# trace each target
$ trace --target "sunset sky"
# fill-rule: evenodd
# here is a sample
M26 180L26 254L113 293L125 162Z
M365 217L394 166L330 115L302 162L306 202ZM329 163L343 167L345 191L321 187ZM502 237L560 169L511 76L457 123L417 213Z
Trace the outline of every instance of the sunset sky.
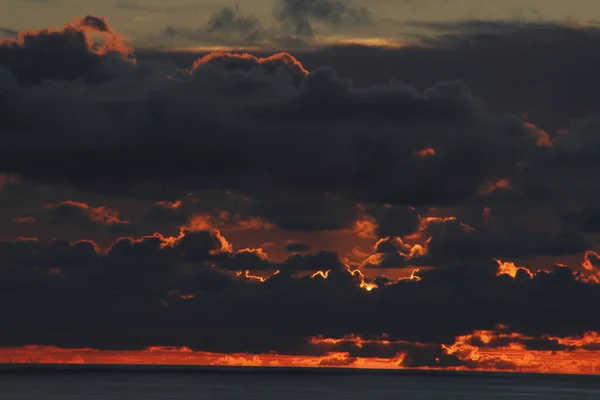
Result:
M535 372L600 373L600 320L594 308L600 303L600 125L598 89L600 85L600 2L589 0L259 0L246 3L200 0L13 0L0 1L0 303L0 362L253 365L377 368L422 368Z

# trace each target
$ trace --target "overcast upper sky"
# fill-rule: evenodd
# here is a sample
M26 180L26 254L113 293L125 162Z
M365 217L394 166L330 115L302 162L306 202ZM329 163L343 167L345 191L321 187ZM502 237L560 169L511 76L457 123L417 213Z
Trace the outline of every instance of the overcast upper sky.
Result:
M169 26L192 28L204 25L212 12L220 7L238 4L243 15L253 14L267 26L274 23L273 14L274 0L257 0L242 2L223 0L91 0L84 1L73 0L0 0L0 27L14 29L53 26L60 26L65 22L83 14L89 14L106 17L117 30L133 37L153 34ZM356 0L356 5L365 7L372 12L373 19L381 25L381 21L395 20L442 21L465 19L499 19L514 20L518 19L533 20L541 19L553 21L571 19L581 21L600 20L600 2L593 0L400 0ZM390 30L380 26L380 33L389 34Z

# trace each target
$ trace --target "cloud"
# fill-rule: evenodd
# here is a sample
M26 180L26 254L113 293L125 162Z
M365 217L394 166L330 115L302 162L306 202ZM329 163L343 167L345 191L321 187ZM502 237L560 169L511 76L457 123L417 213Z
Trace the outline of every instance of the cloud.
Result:
M200 74L204 66L216 65L222 67L226 70L235 70L249 71L253 69L258 68L270 75L275 73L279 70L290 74L296 78L298 82L306 76L308 72L298 60L288 53L278 53L268 57L259 57L249 54L241 54L218 52L214 52L199 59L194 63L193 72Z
M283 268L290 271L309 271L313 272L320 271L337 270L341 268L342 263L338 254L333 251L323 250L313 254L295 254L289 257L283 265Z
M235 271L247 271L274 270L275 266L271 263L267 254L264 250L259 248L260 249L244 249L237 252L223 262L219 267L224 270Z
M427 252L430 257L445 262L454 259L463 261L470 258L491 258L489 257L524 259L539 256L560 256L583 253L588 245L584 236L576 233L553 233L528 229L500 230L476 230L453 219L445 219L443 220L431 220L427 225L425 232L430 238L427 244Z
M19 33L16 39L6 39L0 42L0 63L7 68L23 83L39 83L43 79L75 79L82 78L92 80L101 80L115 75L117 71L113 69L118 65L123 66L127 65L130 60L128 56L131 50L125 43L124 38L115 32L105 19L88 15L70 22L60 29L44 29L37 31L24 31ZM103 39L98 43L94 42L93 35L98 35ZM49 54L48 49L53 49Z
M490 96L507 105L503 65L513 65L507 42L531 51L535 59L553 47L521 47L537 31L500 27L467 47L457 39L479 34L467 32L427 47L399 51L347 48L327 49L318 53L262 55L215 53L181 63L189 54L136 55L104 19L86 16L61 28L22 33L0 43L0 170L19 177L17 183L0 174L0 217L37 229L42 238L53 224L69 221L81 237L95 230L121 236L108 247L88 241L38 240L10 237L0 243L0 302L7 305L3 322L12 329L1 339L4 346L45 343L76 347L129 349L168 344L212 352L305 354L315 350L306 344L313 337L340 338L353 334L372 341L385 334L393 349L371 343L362 350L346 340L350 355L319 354L325 364L351 364L364 354L388 357L403 366L516 368L508 360L470 358L448 347L464 335L475 335L460 345L478 349L517 345L533 349L571 349L558 339L600 330L598 322L584 305L599 302L597 263L592 233L597 170L597 116L574 121L566 130L554 132L502 107L488 108L474 93ZM373 247L372 253L354 255L350 263L334 249L306 239L311 232L334 236L346 246ZM565 31L567 46L560 43L556 66L581 33L587 40L576 55L597 39L594 31ZM420 77L414 85L395 81L380 83L380 69L400 65L399 77ZM531 103L548 93L536 92L529 72L515 75ZM283 242L294 237L303 241L287 244L288 258L279 260L263 242ZM559 77L546 60L536 73L542 83ZM559 257L580 257L581 267L558 265ZM423 267L400 280L391 270ZM345 53L357 60L356 75L346 61ZM83 195L59 197L58 187ZM322 67L314 60L334 60L336 67ZM475 331L498 331L491 340ZM369 60L369 70L360 72L361 60ZM499 63L473 73L492 59ZM383 54L377 63L364 54ZM463 75L475 85L452 80ZM529 269L513 263L527 259Z
M151 38L151 42L162 41L177 46L211 44L242 47L247 46L262 46L270 42L277 43L285 39L275 31L266 29L260 20L253 15L244 15L238 7L223 6L212 12L206 24L193 28L170 26L161 31L157 38Z
M371 341L385 333L387 340L428 343L425 347L399 344L394 350L369 346L353 348L350 357L371 356L391 357L404 349L403 366L430 366L437 362L431 354L453 354L440 352L441 344L453 344L457 337L482 329L495 330L498 323L505 324L504 333L518 332L533 339L519 341L530 348L560 348L556 343L533 340L548 335L564 337L599 329L597 321L580 305L594 303L600 295L599 286L568 267L558 267L535 274L514 277L498 273L498 264L482 262L471 266L438 269L421 272L421 279L402 279L366 289L364 275L345 265L334 252L292 256L280 273L263 277L225 272L235 263L250 269L258 261L269 262L263 250L234 250L218 231L183 232L177 237L120 238L105 254L90 242L43 242L22 239L0 243L1 282L6 289L0 292L2 302L11 304L3 321L12 328L3 338L3 346L16 346L28 343L59 343L64 346L121 349L136 349L156 345L186 346L198 350L233 353L240 352L259 353L273 351L289 354L314 354L314 349L305 348L308 338L319 336L337 338L353 333ZM483 342L474 336L468 345L491 348L518 341L499 338ZM443 367L459 362L452 357L438 357ZM246 341L232 341L234 333L244 331ZM312 272L318 268L328 269L312 275L294 274L300 271ZM131 341L130 329L139 332ZM45 324L50 317L54 324Z
M75 267L84 266L97 260L99 251L97 247L93 242L87 241L80 241L71 243L60 240L56 240L46 243L41 242L34 238L18 238L14 240L0 242L0 246L3 250L2 262L5 267L24 267L29 268L33 271L40 268L47 273L53 268Z
M593 177L598 172L598 165L596 158L599 150L596 138L600 123L600 118L595 113L585 118L575 119L556 138L552 147L540 158L531 163L524 171L525 190L530 197L540 200L568 203L570 207L565 207L564 214L567 224L573 222L585 231L594 232L594 199L600 189ZM581 220L581 216L586 216L590 219L586 221Z
M350 0L279 0L274 4L273 14L276 24L272 27L267 27L253 14L244 15L238 6L223 6L212 13L206 23L196 28L170 26L163 30L154 40L165 41L172 45L178 46L225 45L233 47L256 46L263 48L307 48L315 44L315 37L317 33L314 24L331 29L348 29L360 26L372 26L371 13L366 7L354 5Z
M371 23L371 15L368 9L363 6L359 6L353 5L349 0L280 0L276 3L275 10L275 17L277 21L281 23L283 28L289 30L292 34L307 37L312 37L315 33L310 19L317 21L333 25L339 25L343 23L356 24L366 24Z
M384 269L388 268L393 269L404 268L409 266L409 256L399 251L393 252L377 253L368 257L362 262L361 267L366 269L379 268Z
M300 193L296 190L290 190L285 192L279 191L262 193L253 197L250 213L265 219L283 229L308 232L315 231L350 229L359 212L355 203L344 197L330 193Z
M244 17L240 12L239 7L236 6L235 8L227 7L222 8L211 15L206 28L209 34L219 34L226 35L239 34L245 39L251 41L256 41L261 39L263 29L261 23L256 17L250 16Z
M353 77L356 86L363 86L386 83L393 79L409 82L422 89L441 81L462 80L470 87L475 95L483 99L489 108L497 112L529 113L531 122L545 130L552 136L558 128L564 128L572 117L584 117L597 110L596 94L591 88L597 80L590 65L599 65L599 60L593 51L600 40L598 27L546 22L486 21L482 20L440 22L406 21L402 20L389 29L389 38L403 38L404 47L394 49L370 46L336 46L302 54L301 58L309 70L324 64L333 66L341 76ZM378 27L387 33L384 22L380 22ZM410 36L415 29L421 32L418 36ZM516 53L521 62L515 62Z
M199 231L182 231L178 237L174 238L166 238L159 234L152 236L139 239L125 238L120 239L113 244L107 251L107 256L117 258L129 258L138 254L144 257L163 257L174 257L184 262L199 262L210 261L219 257L224 254L231 252L231 246L221 235L217 230L203 230Z
M287 241L285 244L285 250L291 253L302 253L310 251L311 247L309 244L303 242L293 241Z
M115 233L125 233L130 229L130 225L129 221L124 221L119 218L118 212L104 207L92 207L84 203L69 201L63 201L58 203L45 205L42 209L29 215L24 216L20 220L26 223L38 223L52 226L71 225L80 231L106 229Z
M181 177L166 186L178 184L188 190L229 188L248 195L258 185L253 182L270 182L280 190L293 188L308 194L329 191L357 201L384 203L452 204L472 196L490 175L511 176L515 162L525 153L538 151L532 133L511 117L496 117L488 114L462 83L441 83L423 92L401 83L359 89L331 69L323 68L309 73L296 58L284 53L265 58L219 53L200 58L189 70L180 70L178 76L165 75L148 64L123 61L128 67L120 76L103 82L86 84L57 80L32 88L17 87L12 108L13 132L27 130L40 137L36 145L25 150L18 136L6 136L1 168L33 177L41 174L75 182L85 175L85 185L100 180L116 185L133 180L158 179L176 174ZM412 157L413 152L434 143L437 155L425 159ZM72 50L79 58L91 56L107 61L93 49L83 46ZM148 150L144 155L130 151L143 143ZM43 71L28 78L39 80L53 75ZM371 131L374 122L387 124L383 131ZM94 75L92 70L80 70L71 77ZM142 100L147 90L153 90L153 101ZM40 116L34 122L24 117L32 112ZM79 109L66 115L60 110ZM310 162L301 154L312 153ZM394 129L398 134L387 135L388 129ZM110 156L110 165L100 162ZM161 137L168 126L169 137ZM461 133L449 138L449 131ZM65 167L77 164L77 171ZM289 132L284 136L278 134L282 129ZM222 165L217 170L209 165ZM153 162L158 157L163 163Z
M374 247L374 251L377 253L392 253L400 251L406 252L410 251L411 247L403 242L401 238L397 237L389 237L388 237L378 240Z
M375 224L374 234L381 238L392 236L400 237L412 234L418 230L420 223L419 215L416 209L412 207L384 205L385 206L374 205L364 207L366 212L372 217Z

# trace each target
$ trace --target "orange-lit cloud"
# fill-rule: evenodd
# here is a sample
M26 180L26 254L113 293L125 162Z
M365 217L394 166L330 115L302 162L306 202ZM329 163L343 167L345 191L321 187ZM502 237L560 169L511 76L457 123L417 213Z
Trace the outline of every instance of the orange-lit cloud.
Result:
M584 260L582 264L583 267L590 280L598 284L600 280L600 270L599 266L600 262L600 255L593 251L586 251L584 255Z
M435 156L437 154L436 153L435 149L431 148L425 148L414 152L413 154L416 156L424 158L429 157Z
M533 124L528 122L524 122L524 126L527 128L536 139L537 145L541 147L549 147L553 145L552 139L548 133L541 129L537 127Z
M498 178L484 184L479 190L478 193L481 195L487 195L493 192L501 190L511 190L512 186L510 182L507 178Z
M412 240L425 240L430 238L425 237L427 231L431 225L442 224L449 221L456 221L456 217L447 217L419 216L420 221L418 230L413 234L406 237L407 239Z
M376 238L375 231L377 227L377 223L376 223L375 219L369 216L364 215L357 219L354 223L354 230L359 237L366 238Z
M273 229L274 225L257 217L249 217L245 218L237 214L233 214L226 211L221 211L214 214L203 213L205 214L196 214L191 217L187 224L183 225L181 229L196 231L217 228L222 231L245 230L257 230L261 229L268 230Z
M512 278L516 278L518 272L521 271L526 274L529 278L533 278L534 274L528 269L523 267L518 267L512 262L505 262L498 260L495 261L498 263L498 270L497 275L501 275L505 274L511 276Z
M268 70L274 70L279 66L284 67L293 72L302 75L308 75L309 72L304 67L295 57L288 53L279 53L266 57L259 57L246 53L236 54L238 53L213 52L197 60L193 65L193 69L213 63L224 65L259 65Z
M75 210L84 214L88 215L91 221L95 221L106 225L110 225L123 223L127 223L129 221L122 221L119 217L119 213L106 207L92 207L85 203L68 200L53 204L48 204L44 206L44 209L48 211L66 209Z
M101 17L89 16L74 19L73 21L69 22L62 28L52 28L37 30L28 30L19 32L16 39L6 39L0 40L0 45L8 46L12 45L22 47L29 41L34 40L38 36L44 36L61 35L72 38L74 41L79 37L83 38L88 51L99 56L105 56L110 53L114 53L121 54L127 57L133 52L133 48L127 44L126 38L113 30L107 20Z

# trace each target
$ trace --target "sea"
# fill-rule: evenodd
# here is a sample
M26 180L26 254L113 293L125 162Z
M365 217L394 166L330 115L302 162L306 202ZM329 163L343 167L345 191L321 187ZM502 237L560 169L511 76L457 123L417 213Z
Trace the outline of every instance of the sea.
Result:
M181 400L187 399L228 400L359 400L392 400L515 399L535 400L540 399L600 399L600 377L594 376L428 371L374 371L334 369L229 368L103 367L79 366L75 367L49 366L30 368L6 366L0 366L0 399L13 400Z

